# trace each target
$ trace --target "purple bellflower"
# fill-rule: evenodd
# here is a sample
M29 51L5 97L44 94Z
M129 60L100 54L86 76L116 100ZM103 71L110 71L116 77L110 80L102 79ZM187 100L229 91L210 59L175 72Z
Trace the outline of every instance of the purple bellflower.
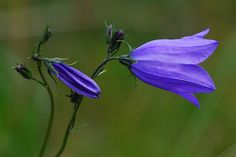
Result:
M201 67L198 64L202 62L208 58L215 50L218 44L217 40L204 39L204 36L209 32L209 28L199 33L179 39L166 39L154 40L146 43L135 49L127 55L121 56L119 60L128 67L132 74L133 74L138 78L146 83L151 85L174 93L183 97L192 103L199 108L200 106L198 101L193 94L198 93L209 93L215 90L215 86L213 81L207 72Z
M94 80L89 77L78 70L66 64L61 61L51 59L50 62L48 59L44 61L50 72L54 75L60 80L67 86L71 89L77 93L90 98L98 98L101 92L99 87Z

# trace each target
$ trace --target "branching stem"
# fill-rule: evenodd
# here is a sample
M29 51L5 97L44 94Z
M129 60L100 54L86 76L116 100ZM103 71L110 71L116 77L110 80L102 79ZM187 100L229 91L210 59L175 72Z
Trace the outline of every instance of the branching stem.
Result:
M80 105L82 102L83 96L79 95L79 100L77 104L75 104L75 108L71 118L67 126L67 127L63 140L62 144L58 152L55 157L60 157L64 150L66 146L68 139L69 136L71 132L71 129L74 124L76 117L77 119L77 114L79 110ZM95 70L91 77L93 79L95 79L103 69L106 64L110 61L114 60L118 60L120 58L116 57L110 57L109 59L109 57L105 59Z

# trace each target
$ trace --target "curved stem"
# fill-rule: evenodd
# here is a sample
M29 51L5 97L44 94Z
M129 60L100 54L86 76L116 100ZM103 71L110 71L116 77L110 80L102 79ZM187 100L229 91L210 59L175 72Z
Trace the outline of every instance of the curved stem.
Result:
M41 69L41 64L38 64L37 67L38 70L43 82L41 82L35 79L34 80L41 84L46 88L49 95L50 101L50 111L49 120L47 128L46 135L44 139L42 147L40 153L39 157L43 157L43 155L45 151L46 146L48 141L52 126L53 119L54 115L54 101L52 91L47 82L47 80L46 80L44 75Z
M70 120L67 126L66 132L64 136L62 144L58 152L55 157L60 157L60 156L63 152L66 146L68 139L69 136L71 132L71 129L74 124L74 122L77 116L77 114L79 110L80 105L82 102L83 97L82 95L78 95L81 97L79 97L79 101L76 105L74 111ZM95 79L99 74L107 63L110 61L114 60L118 60L120 58L116 57L112 57L110 58L106 58L95 70L91 77L93 79Z
M116 57L110 57L112 58L108 58L103 61L96 69L92 75L91 78L94 79L97 77L102 70L106 64L107 63L112 60L117 60L120 58Z
M66 146L68 138L71 132L71 129L74 124L74 120L75 120L77 116L77 112L79 111L79 108L83 98L84 97L80 95L79 101L75 108L71 118L67 127L66 132L64 136L63 142L60 149L56 155L55 157L59 157L63 152Z

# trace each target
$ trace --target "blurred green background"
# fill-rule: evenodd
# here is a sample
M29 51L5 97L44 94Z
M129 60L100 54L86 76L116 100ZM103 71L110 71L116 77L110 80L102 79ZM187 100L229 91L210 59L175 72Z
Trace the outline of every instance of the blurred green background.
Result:
M49 112L49 100L46 91L36 83L25 80L13 70L14 62L25 63L38 76L37 72L31 61L27 59L43 31L46 24L50 24L57 32L43 48L42 53L49 57L70 57L69 63L79 60L75 67L89 75L103 59L105 55L104 20L114 23L116 27L124 29L127 36L126 40L134 47L153 39L162 38L177 38L196 33L208 27L212 30L206 38L217 39L220 43L218 49L203 65L214 79L217 90L210 94L201 94L197 96L202 107L198 110L186 100L169 92L155 88L138 81L135 89L135 79L131 78L127 69L118 63L114 62L106 66L107 72L96 80L102 90L102 97L97 100L85 99L81 107L79 119L76 124L78 128L69 139L67 147L62 157L236 157L236 100L235 95L236 79L236 0L122 0L116 1L106 0L0 0L0 7L0 135L0 157L37 157L45 134ZM50 80L55 96L56 102L55 119L51 136L45 157L53 156L61 144L63 135L72 110L72 106L64 95L70 92L63 84L59 83L57 87ZM120 54L129 52L127 47L123 45Z

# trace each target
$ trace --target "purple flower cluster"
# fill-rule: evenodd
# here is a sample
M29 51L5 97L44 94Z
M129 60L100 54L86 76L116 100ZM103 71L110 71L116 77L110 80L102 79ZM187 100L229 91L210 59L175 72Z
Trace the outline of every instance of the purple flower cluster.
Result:
M199 102L193 94L200 93L209 93L215 90L215 86L213 81L207 72L200 66L198 64L207 59L215 50L218 44L217 40L204 39L204 36L209 32L209 28L196 34L178 39L166 39L154 40L146 43L133 50L127 55L120 56L119 61L127 66L131 72L131 73L144 82L151 85L174 93L183 97L198 107L200 107ZM49 64L53 67L52 73L55 75L70 88L74 91L84 96L95 98L99 97L101 92L99 86L91 78L70 66L58 61L53 61Z
M120 59L121 63L128 65L131 72L141 80L151 85L174 93L183 97L198 107L200 106L198 101L193 94L198 93L209 93L215 90L215 85L208 73L201 67L198 64L202 62L208 58L215 50L218 44L217 40L204 39L204 36L209 32L209 28L199 33L179 39L166 39L154 40L144 44L139 47L135 49L127 56Z

